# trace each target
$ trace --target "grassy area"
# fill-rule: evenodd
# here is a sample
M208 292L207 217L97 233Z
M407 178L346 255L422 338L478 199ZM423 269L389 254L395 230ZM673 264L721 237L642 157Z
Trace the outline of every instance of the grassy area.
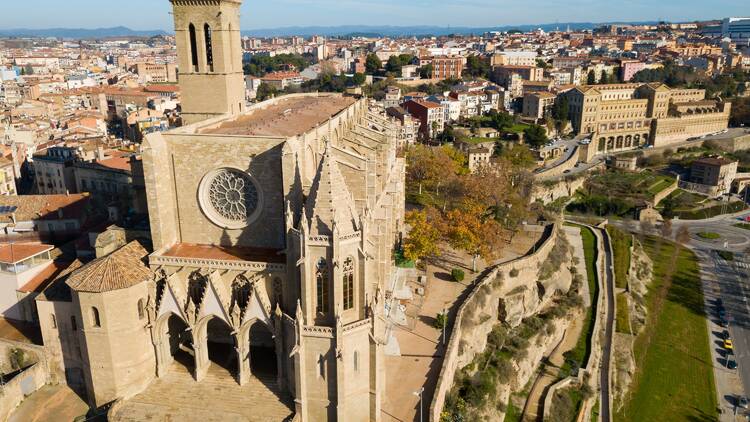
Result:
M513 404L510 399L507 405L505 417L503 422L521 422L523 414L522 409L517 409Z
M598 283L598 274L596 270L597 251L596 244L596 238L591 230L585 227L575 226L580 228L583 243L587 276L590 294L591 306L587 308L583 327L575 348L565 353L565 363L561 369L562 375L564 376L572 372L574 366L581 367L587 363L591 350L591 342L593 334L594 316L597 310L597 300L599 288Z
M648 237L644 245L647 253L654 261L654 279L645 300L649 312L645 328L635 341L634 352L637 368L628 400L615 416L614 420L623 421L712 421L717 420L717 403L712 365L698 262L696 256L689 250L666 241Z
M530 127L529 125L521 123L517 123L503 130L504 132L515 133L521 133L526 129Z
M735 224L734 227L741 228L741 229L750 230L750 223L737 223L739 224Z
M719 256L726 261L734 261L734 253L730 251L721 250L717 250L719 251L716 251Z
M617 288L626 288L631 259L632 236L612 226L608 226L607 231L611 239L614 256L614 264L615 282Z
M728 204L719 204L708 208L685 211L676 210L675 215L682 220L699 220L714 217L720 215L724 212L729 214L739 212L747 208L745 204L739 201Z
M592 409L591 414L591 421L598 421L599 416L600 412L600 402L597 398L597 400Z
M720 239L721 235L717 233L711 232L701 232L697 234L697 236L703 239L712 240Z
M675 182L674 178L666 176L657 176L653 182L648 188L647 190L652 196L659 193L670 186Z
M632 334L630 327L630 323L629 308L627 298L627 293L623 292L616 295L616 331L620 333L628 334Z

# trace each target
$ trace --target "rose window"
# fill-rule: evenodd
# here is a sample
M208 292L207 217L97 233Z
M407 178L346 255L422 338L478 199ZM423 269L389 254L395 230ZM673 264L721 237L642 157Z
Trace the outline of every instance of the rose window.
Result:
M228 228L241 228L246 226L253 218L259 208L259 192L254 182L248 174L234 169L220 169L208 174L204 179L201 186L200 201L203 209L209 218L219 225Z

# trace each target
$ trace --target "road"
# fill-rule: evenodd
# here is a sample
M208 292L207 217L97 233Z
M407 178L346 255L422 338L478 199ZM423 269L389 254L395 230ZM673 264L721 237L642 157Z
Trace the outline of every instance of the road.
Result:
M719 405L722 410L721 421L735 421L740 419L745 411L736 408L737 398L750 392L750 253L750 231L733 226L742 218L750 215L746 212L737 215L721 216L706 220L673 222L673 235L682 227L686 227L690 234L689 246L697 255L701 269L708 329ZM720 298L726 311L726 319L729 323L728 330L734 344L734 354L728 354L724 348L722 335L725 328L721 327L716 302ZM616 222L615 225L637 232L638 222ZM731 251L734 255L734 261L726 261L719 256L717 251ZM713 240L701 238L699 233L717 233L721 237ZM728 361L736 361L738 368L733 370L727 368Z
M604 256L605 274L607 314L605 329L605 338L602 348L602 357L600 373L601 395L600 415L602 422L609 422L611 419L611 402L610 389L611 383L610 376L611 354L613 338L615 311L615 307L613 261L612 249L609 236L605 230L599 230L602 236L604 247Z

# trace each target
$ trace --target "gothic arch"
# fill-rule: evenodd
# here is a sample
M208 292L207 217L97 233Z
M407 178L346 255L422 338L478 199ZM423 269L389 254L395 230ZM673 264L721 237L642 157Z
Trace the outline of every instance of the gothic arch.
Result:
M194 24L190 23L188 28L189 36L189 43L191 62L191 66L194 72L198 72L198 59L197 38L196 29Z
M204 33L204 37L206 58L206 63L209 72L213 72L214 70L213 42L213 32L211 26L206 22L203 29Z

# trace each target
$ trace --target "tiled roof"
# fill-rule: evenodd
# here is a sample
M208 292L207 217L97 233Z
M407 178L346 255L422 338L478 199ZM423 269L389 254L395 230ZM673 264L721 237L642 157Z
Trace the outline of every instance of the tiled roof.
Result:
M97 293L126 289L153 277L153 273L148 267L145 262L148 253L139 242L134 241L107 256L95 260L74 272L68 277L67 282L71 289L78 291Z
M52 301L59 301L70 302L72 299L70 287L68 286L66 282L69 276L76 270L82 267L83 263L79 260L76 260L67 267L67 268L59 273L55 278L42 292L37 298L37 300Z
M17 263L50 250L54 249L54 246L35 243L2 243L0 246L0 262L11 264Z
M11 222L14 214L17 221L52 220L57 219L61 219L60 210L62 211L62 219L67 219L82 218L84 210L89 200L88 194L71 194L67 195L30 195L8 196L0 196L0 207L17 207L12 213L8 212L0 215L0 222Z

